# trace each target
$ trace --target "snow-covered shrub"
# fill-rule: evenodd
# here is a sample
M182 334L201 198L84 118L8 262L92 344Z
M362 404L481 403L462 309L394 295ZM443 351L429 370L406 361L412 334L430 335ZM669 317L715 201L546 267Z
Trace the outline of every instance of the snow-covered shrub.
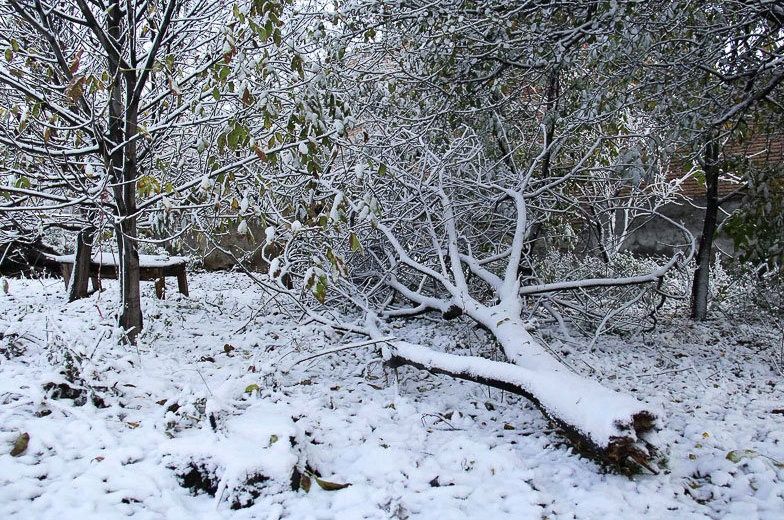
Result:
M53 334L47 345L49 362L59 369L59 376L43 385L43 389L52 399L72 399L75 405L80 406L86 404L89 399L94 406L101 408L109 407L105 400L109 389L101 380L100 372L96 368L84 346L78 342L70 342L64 337L58 334Z
M299 489L301 476L307 465L302 447L302 434L291 417L291 409L271 403L263 402L251 406L240 415L228 417L217 429L205 425L202 429L188 431L171 440L165 448L164 464L176 474L182 486L190 489L195 493L205 493L217 497L219 501L228 503L232 509L248 507L262 494L272 494Z
M784 263L784 236L781 231L784 221L784 168L779 164L764 168L749 168L747 175L747 185L742 204L727 220L723 227L733 240L742 260L766 265L772 269L780 268Z
M26 351L26 346L21 342L18 334L12 333L9 334L0 332L0 355L7 360L22 356Z
M710 288L710 294L713 310L727 316L737 317L752 321L769 320L779 324L780 328L784 328L784 270L779 269L768 271L760 269L749 263L735 262L723 262L717 258L712 268L712 278Z

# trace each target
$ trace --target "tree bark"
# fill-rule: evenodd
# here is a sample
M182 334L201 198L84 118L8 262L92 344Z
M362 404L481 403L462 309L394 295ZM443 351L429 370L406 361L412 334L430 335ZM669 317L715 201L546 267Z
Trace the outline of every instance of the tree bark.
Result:
M710 275L710 268L714 238L717 226L719 205L718 189L719 175L720 170L719 163L720 146L715 136L711 136L706 146L704 154L704 167L706 187L706 208L696 261L697 266L694 274L692 290L691 311L691 319L699 321L705 320L707 315Z
M90 265L92 257L92 243L96 229L92 227L87 227L78 232L74 263L68 290L68 301L71 302L88 296L88 283L90 279Z
M119 318L119 325L126 333L129 342L135 343L136 338L143 327L143 320L140 299L140 279L139 258L137 244L135 240L136 223L126 221L121 227L121 235L117 240L122 243L120 272L121 292L121 312Z

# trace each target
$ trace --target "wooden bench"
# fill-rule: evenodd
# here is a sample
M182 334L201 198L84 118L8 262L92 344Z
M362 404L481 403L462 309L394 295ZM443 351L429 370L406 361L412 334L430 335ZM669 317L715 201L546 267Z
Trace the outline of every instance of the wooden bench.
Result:
M165 277L176 277L179 292L188 297L188 290L186 272L187 257L177 256L139 255L140 269L140 280L145 281L155 281L156 296L160 299L165 298ZM90 267L90 274L93 290L101 290L101 278L112 279L118 279L119 269L119 255L109 252L101 252L93 255ZM55 262L60 263L66 288L68 287L75 260L75 254L54 257Z

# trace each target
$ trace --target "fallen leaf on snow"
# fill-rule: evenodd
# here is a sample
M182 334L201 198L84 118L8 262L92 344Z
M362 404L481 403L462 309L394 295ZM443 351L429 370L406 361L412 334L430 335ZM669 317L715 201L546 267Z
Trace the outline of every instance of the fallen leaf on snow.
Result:
M16 440L10 453L11 456L16 457L20 456L27 450L30 438L30 436L26 431L18 436Z

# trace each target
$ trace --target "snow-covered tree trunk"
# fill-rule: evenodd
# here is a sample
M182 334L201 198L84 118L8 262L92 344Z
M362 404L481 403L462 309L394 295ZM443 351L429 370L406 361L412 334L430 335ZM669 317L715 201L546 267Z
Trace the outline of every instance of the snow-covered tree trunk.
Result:
M109 146L114 146L108 153L111 166L111 177L115 201L116 238L120 260L119 271L121 304L118 322L130 342L134 342L143 326L140 298L140 278L136 223L136 184L138 176L136 165L136 144L138 128L138 101L134 95L137 83L136 70L121 68L121 57L118 50L124 47L128 38L134 38L131 32L122 30L123 12L119 0L115 0L110 5L107 15L107 32L110 40L105 44L108 61L108 69L112 80L109 90ZM95 25L92 30L99 33L102 29Z
M656 426L657 416L645 405L632 397L608 389L597 383L570 372L563 367L532 370L524 366L518 366L477 357L448 354L405 342L392 341L383 354L391 368L407 365L436 374L441 374L490 386L522 396L531 402L548 418L556 424L577 452L617 471L625 473L637 473L643 468L652 471L651 458L655 453L654 448L645 438ZM509 332L521 332L510 328Z

